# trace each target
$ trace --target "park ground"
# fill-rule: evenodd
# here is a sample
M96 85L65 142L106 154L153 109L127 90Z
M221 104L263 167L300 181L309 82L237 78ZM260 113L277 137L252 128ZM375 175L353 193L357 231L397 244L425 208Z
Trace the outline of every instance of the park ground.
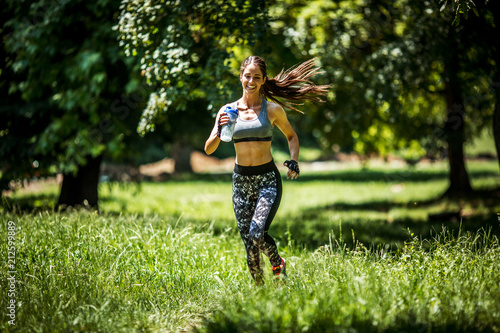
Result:
M10 332L368 332L500 332L500 222L500 177L496 160L467 160L467 166L476 195L457 201L440 198L448 183L446 162L423 162L411 168L398 161L373 160L363 165L356 161L304 162L302 177L297 181L284 181L284 193L280 210L270 230L288 264L289 281L285 284L274 281L269 265L265 267L266 285L255 287L246 268L244 248L237 232L231 205L231 183L229 171L224 169L161 182L122 183L106 182L100 185L100 213L81 211L58 212L53 206L58 194L57 181L51 181L4 197L2 205L3 235L8 236L8 225L14 225L14 285L7 278L12 271L2 259L2 311L15 300L15 327L4 310L1 316L1 330ZM2 242L2 257L12 251Z

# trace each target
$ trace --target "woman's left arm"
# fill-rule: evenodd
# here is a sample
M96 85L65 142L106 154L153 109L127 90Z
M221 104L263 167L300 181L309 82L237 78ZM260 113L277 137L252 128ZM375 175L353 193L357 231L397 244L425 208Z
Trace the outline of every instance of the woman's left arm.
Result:
M295 162L296 164L296 168L294 167L290 168L292 166L291 163L284 164L289 167L287 174L287 178L296 179L299 175L298 163L299 151L299 140L297 135L290 123L283 108L279 105L274 103L268 103L272 105L269 108L269 114L271 122L279 128L281 132L285 135L288 141L289 148L290 154L290 162Z

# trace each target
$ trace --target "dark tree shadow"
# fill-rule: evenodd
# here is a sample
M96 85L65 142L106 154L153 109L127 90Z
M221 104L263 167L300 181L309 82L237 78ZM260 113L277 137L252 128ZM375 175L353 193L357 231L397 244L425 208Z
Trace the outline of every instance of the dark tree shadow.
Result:
M49 194L43 193L41 194L33 194L21 197L12 198L10 197L2 197L0 205L3 211L7 211L15 214L34 213L42 211L53 211L56 207L58 196L55 194Z
M400 247L414 235L423 239L429 239L442 232L443 228L455 235L459 233L474 232L484 229L500 237L500 225L499 218L495 209L500 203L500 189L476 191L470 198L464 198L462 204L467 203L472 210L465 213L457 210L429 214L425 220L421 218L410 218L411 214L407 214L402 217L395 217L390 220L386 217L366 219L366 213L385 213L395 208L407 210L420 209L433 206L445 200L438 198L422 201L414 201L407 203L399 203L387 201L375 201L356 204L342 202L310 208L303 210L300 214L281 217L270 233L281 242L286 244L288 235L284 234L283 230L287 230L297 246L312 250L324 245L343 243L352 249L359 242L365 246L374 248L383 247L394 250ZM338 218L327 218L331 216L338 216L340 212L349 214L349 218L345 220ZM481 208L476 213L474 208ZM364 213L356 216L356 212Z
M375 181L396 182L417 182L443 180L447 180L449 175L447 171L417 170L410 169L406 170L390 170L386 171L378 170L354 170L336 171L333 173L300 174L299 182L322 181L334 181L357 182L371 182ZM499 177L497 172L483 171L470 171L468 175L472 178L477 178L495 176Z

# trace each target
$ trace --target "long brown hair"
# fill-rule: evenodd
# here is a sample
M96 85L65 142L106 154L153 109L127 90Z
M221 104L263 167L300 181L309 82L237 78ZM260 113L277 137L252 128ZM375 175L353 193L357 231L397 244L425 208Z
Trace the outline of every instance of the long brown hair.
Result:
M257 56L248 56L242 63L240 70L241 75L247 66L253 63L259 67L266 81L261 88L260 93L265 99L269 99L284 107L303 113L292 105L300 105L300 103L292 103L298 101L308 101L324 102L320 97L326 95L330 86L328 85L316 85L309 79L319 73L320 68L314 65L315 57L309 60L285 70L283 69L276 77L272 78L267 77L267 66L264 60ZM285 99L291 102L284 102L277 99L277 97Z

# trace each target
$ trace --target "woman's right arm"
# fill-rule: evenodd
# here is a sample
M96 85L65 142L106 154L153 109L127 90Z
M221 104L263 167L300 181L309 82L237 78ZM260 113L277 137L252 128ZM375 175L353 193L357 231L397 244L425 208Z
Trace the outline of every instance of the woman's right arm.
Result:
M217 115L215 120L215 124L210 134L210 135L205 144L205 148L204 149L207 155L211 155L214 151L215 152L219 145L221 141L218 135L219 127L219 123L221 127L222 126L226 124L228 122L229 118L226 113L224 107L222 107L219 111Z

